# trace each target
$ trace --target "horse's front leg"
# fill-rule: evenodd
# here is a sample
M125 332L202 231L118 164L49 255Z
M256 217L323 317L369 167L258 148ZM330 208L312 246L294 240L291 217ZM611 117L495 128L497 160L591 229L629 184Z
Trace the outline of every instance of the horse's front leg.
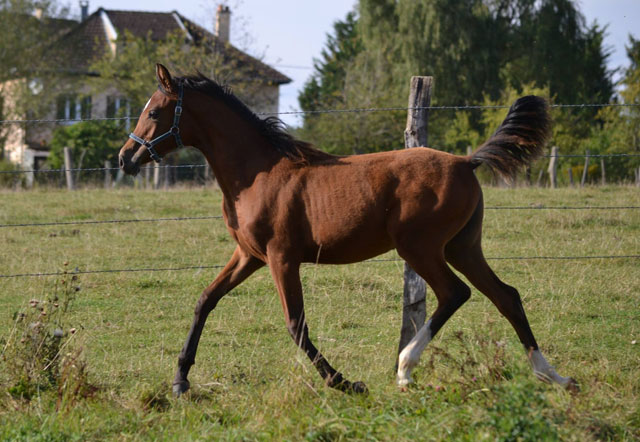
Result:
M268 261L271 272L278 291L280 300L284 311L287 328L297 346L304 351L328 386L345 392L366 393L368 388L361 382L352 383L343 378L341 373L337 372L327 361L311 342L305 318L302 287L299 272L300 263L287 261L286 259L273 258L270 256Z
M237 247L229 261L218 276L203 292L196 305L193 322L186 341L179 357L177 371L173 383L173 392L177 397L189 389L189 383L187 376L190 368L195 362L195 357L200 337L208 315L215 307L220 299L226 294L242 282L259 268L265 266L263 262L244 252L241 248Z

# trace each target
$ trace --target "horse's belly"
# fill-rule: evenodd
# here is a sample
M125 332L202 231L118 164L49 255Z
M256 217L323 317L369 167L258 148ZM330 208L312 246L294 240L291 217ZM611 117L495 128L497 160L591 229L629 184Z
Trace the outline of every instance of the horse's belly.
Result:
M378 220L373 217L364 217L357 222L329 222L321 226L315 226L313 233L313 239L308 251L305 255L305 261L332 264L348 263L361 261L381 254L386 252L394 247L393 243L386 230L386 226L383 219Z

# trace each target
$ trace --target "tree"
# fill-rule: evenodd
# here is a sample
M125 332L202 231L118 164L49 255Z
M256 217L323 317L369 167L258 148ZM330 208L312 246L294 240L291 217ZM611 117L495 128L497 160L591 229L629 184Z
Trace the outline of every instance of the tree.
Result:
M353 34L359 51L340 52L342 35L336 26L334 36L329 36L324 54L331 54L316 63L314 76L301 96L301 105L309 107L309 95L314 97L313 108L342 107L348 101L358 108L376 101L382 107L405 105L410 75L432 75L436 79L432 101L434 105L473 105L489 100L494 102L508 90L521 95L527 87L546 88L557 102L568 103L606 102L612 94L611 76L606 67L607 52L603 48L604 29L595 24L587 28L575 2L567 0L360 0L357 7L358 15ZM439 111L430 113L430 145L458 152L488 130L481 111L471 112L451 123L455 116L451 112ZM335 133L342 128L349 131L348 124L330 124L336 117L329 115L306 116L302 134L309 138L330 139L329 143L321 142L320 147L333 146L333 140L347 140L349 135ZM594 110L572 110L560 119L574 150L587 137L595 115ZM383 119L368 113L372 123L357 121L369 140L358 140L362 145L381 146L379 134L402 133L402 119L395 116ZM368 89L363 87L354 95L357 88L350 87L346 81L351 78L359 78L376 86ZM345 73L338 77L329 75L336 65ZM386 75L375 78L366 72L384 71ZM333 127L332 133L318 133L328 127ZM459 131L469 132L465 138ZM390 149L394 142L382 148Z
M227 43L212 41L204 37L197 43L186 40L183 32L179 31L168 34L163 40L153 40L150 34L145 37L136 37L126 31L117 37L117 53L115 57L109 52L92 63L91 69L100 74L92 79L92 85L96 92L112 87L117 90L131 101L133 109L141 109L151 94L157 87L154 68L156 63L162 63L174 72L185 74L198 71L233 88L235 94L242 98L251 105L259 105L262 98L257 92L261 85L261 80L243 64L239 56L229 56L225 48Z
M624 76L621 82L622 88L619 93L619 103L633 105L628 107L617 107L613 106L604 108L597 115L605 122L601 127L597 126L592 130L591 139L588 145L592 152L598 153L621 154L633 153L640 154L640 106L640 65L640 41L629 35L629 44L626 48L630 64L624 72ZM607 160L607 179L612 180L634 180L634 171L640 167L640 157L615 157Z
M9 113L22 114L27 110L35 111L47 108L54 95L49 93L44 83L53 82L59 73L58 66L63 66L68 53L52 43L53 39L68 30L74 22L66 19L69 10L60 7L55 0L34 1L30 0L0 0L0 95L5 96L5 115Z
M126 131L120 122L109 120L111 121L84 121L72 125L59 127L53 132L50 154L47 161L50 168L59 168L64 166L64 156L63 151L64 147L70 147L73 165L77 168L99 168L104 166L104 161L109 160L116 164L118 153L126 136Z
M358 35L356 25L357 21L355 12L349 12L344 21L336 21L333 26L334 34L327 34L327 41L319 59L314 59L314 72L305 85L298 98L301 108L306 111L316 110L331 103L341 102L343 97L341 93L344 83L348 66L362 50L362 44Z

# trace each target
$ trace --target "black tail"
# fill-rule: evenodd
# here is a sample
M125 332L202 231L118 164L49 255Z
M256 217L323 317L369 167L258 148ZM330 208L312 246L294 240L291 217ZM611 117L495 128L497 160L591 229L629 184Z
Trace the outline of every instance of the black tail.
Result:
M545 99L534 96L526 96L517 100L511 107L504 121L494 134L475 152L470 157L471 162L474 167L484 164L508 181L512 181L520 168L528 165L543 153L543 149L551 134L551 121L548 110L548 105Z

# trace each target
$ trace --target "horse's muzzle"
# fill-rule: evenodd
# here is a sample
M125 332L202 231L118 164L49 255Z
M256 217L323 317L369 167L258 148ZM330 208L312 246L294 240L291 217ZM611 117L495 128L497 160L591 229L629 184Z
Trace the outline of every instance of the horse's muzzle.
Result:
M130 159L126 159L123 155L119 155L119 167L125 174L134 176L138 174L140 170L140 166L138 161L133 161Z

